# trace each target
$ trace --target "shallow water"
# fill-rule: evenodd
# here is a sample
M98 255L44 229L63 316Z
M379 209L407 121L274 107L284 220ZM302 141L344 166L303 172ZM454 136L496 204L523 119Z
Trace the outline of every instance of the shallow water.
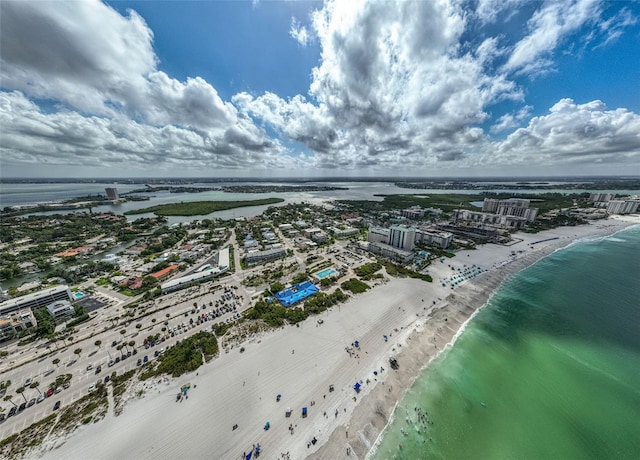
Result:
M602 240L582 242L557 252L525 270L504 285L471 322L453 347L431 365L399 404L391 423L372 457L376 459L487 459L542 458L583 459L640 458L640 228L633 228Z

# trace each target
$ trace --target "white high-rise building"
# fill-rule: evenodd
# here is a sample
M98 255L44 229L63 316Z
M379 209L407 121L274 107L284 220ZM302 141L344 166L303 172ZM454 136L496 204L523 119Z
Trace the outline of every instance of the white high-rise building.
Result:
M637 212L640 206L640 200L612 200L608 202L607 209L608 214L628 214Z
M407 227L402 225L395 225L390 228L390 231L388 243L390 246L402 249L406 251L410 251L414 249L415 245L416 232L415 228L411 227Z

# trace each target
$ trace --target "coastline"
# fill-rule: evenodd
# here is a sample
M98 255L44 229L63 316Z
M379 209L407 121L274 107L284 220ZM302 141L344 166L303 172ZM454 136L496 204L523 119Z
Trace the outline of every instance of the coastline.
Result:
M408 345L396 356L402 368L397 372L392 372L361 401L347 424L339 428L319 450L306 458L316 460L328 458L341 459L372 459L375 455L377 446L381 441L387 427L393 420L394 411L406 393L432 362L453 346L468 324L479 311L486 306L502 284L520 272L553 253L578 243L611 236L632 226L640 225L640 220L637 216L611 219L604 222L616 221L614 225L598 225L575 227L583 230L572 238L568 236L562 236L520 258L514 258L493 271L486 272L475 280L469 281L431 308L426 320L417 320L410 335L407 339ZM546 235L551 234L554 230L538 233Z
M181 455L187 445L190 458L239 458L255 444L261 443L264 458L282 458L281 454L289 452L291 458L366 458L383 432L398 402L432 360L453 344L471 318L487 301L504 280L556 250L581 239L607 236L640 221L636 218L602 220L588 226L568 227L532 234L516 234L520 241L510 246L484 245L473 251L461 251L453 258L430 266L433 283L409 279L393 279L316 318L312 317L299 327L287 327L251 338L242 345L247 349L242 355L234 349L180 380L164 378L134 385L122 416L110 414L101 422L84 427L69 436L47 440L38 452L28 455L50 458L171 458ZM440 282L466 264L485 267L487 271L452 288ZM175 403L175 391L184 380L197 385L183 405ZM358 357L348 355L344 350L354 339L362 342ZM389 370L388 359L391 355L398 358L399 371ZM363 381L362 391L357 396L352 387L355 381ZM309 407L309 417L301 418L300 407ZM295 414L286 419L284 410L291 406ZM141 400L133 396L139 389L146 393ZM269 431L263 430L266 419L272 423ZM283 394L282 402L275 402L275 394ZM529 243L555 238L534 246ZM288 428L290 423L295 426L295 435ZM328 392L329 385L335 385L335 392ZM235 422L240 429L230 429ZM381 338L389 334L388 343Z

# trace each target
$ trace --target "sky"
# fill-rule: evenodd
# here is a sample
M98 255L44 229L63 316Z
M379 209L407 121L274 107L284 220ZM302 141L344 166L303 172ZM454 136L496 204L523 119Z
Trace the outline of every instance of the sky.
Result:
M0 6L0 177L268 177L493 176L640 175L640 0L545 0L277 1L1 1Z

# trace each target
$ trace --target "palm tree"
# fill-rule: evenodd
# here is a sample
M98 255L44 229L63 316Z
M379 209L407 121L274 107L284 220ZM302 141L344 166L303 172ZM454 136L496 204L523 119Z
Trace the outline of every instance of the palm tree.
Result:
M30 386L30 388L34 388L38 391L40 395L42 395L41 391L39 389L40 382L36 381L34 381Z
M51 362L58 367L59 367L60 359L58 358L55 359Z
M78 355L79 358L82 351L82 349L80 348L78 348L74 350L74 354Z
M23 387L21 387L16 389L16 393L21 394L26 404L27 401L28 402L24 394L25 388Z
M98 340L93 344L99 348L101 347L102 341L100 340Z
M4 401L8 401L16 407L18 406L12 401L13 395L7 395L4 397Z

